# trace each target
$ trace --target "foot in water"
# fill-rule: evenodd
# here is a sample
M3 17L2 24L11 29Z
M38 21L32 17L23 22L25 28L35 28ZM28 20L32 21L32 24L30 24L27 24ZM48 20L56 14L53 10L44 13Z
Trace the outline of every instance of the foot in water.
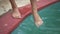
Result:
M36 26L38 27L42 25L43 24L43 20L41 18L38 14L36 14L35 21Z

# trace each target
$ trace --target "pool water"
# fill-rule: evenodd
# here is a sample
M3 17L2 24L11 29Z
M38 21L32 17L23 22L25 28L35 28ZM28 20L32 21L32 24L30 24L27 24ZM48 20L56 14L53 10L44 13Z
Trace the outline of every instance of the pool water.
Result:
M57 3L56 3L47 7L43 9L38 12L42 19L43 19L44 22L38 29L34 23L33 15L29 15L18 27L10 34L60 34L60 2L59 2Z

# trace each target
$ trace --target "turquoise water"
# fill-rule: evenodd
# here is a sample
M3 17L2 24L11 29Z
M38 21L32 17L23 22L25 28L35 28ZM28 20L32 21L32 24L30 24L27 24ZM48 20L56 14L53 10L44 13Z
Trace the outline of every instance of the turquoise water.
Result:
M60 2L56 3L47 7L43 9L38 12L42 19L43 19L44 23L38 28L35 26L33 17L34 16L30 15L17 27L12 33L13 34L60 34Z

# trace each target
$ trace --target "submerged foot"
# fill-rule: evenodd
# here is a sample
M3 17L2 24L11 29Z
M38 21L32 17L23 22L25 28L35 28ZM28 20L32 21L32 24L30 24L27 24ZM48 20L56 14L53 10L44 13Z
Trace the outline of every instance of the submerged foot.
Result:
M41 26L43 23L43 21L39 15L37 14L36 16L35 23L37 27Z
M36 26L38 27L42 25L43 23L42 19L39 19L39 20L35 22Z

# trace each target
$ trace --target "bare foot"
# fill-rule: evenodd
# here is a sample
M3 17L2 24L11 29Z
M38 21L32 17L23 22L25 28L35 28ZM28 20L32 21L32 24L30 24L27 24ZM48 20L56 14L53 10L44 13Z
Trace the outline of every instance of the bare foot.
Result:
M18 9L14 9L12 15L14 18L21 18L21 14Z
M43 24L43 20L41 18L37 13L36 16L35 23L37 27L41 26Z
M42 25L43 23L43 21L39 19L39 20L35 22L36 26L38 27Z

